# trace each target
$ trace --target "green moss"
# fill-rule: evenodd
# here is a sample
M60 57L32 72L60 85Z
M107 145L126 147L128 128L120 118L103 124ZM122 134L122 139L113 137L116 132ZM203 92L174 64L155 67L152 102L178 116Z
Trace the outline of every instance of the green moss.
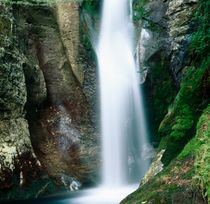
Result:
M191 138L195 135L196 131L196 124L201 113L204 108L205 108L209 101L208 94L209 90L210 78L209 76L210 58L208 55L208 51L210 50L210 45L209 41L210 37L209 32L210 15L209 12L210 2L206 0L202 0L198 2L198 6L193 19L194 25L194 31L192 35L192 41L190 47L189 53L189 57L191 60L191 65L186 71L185 69L185 74L181 84L180 90L177 95L174 102L171 106L172 107L161 123L159 127L159 136L166 137L168 138L161 141L161 148L166 148L166 154L170 156L170 149L176 145L180 145L180 141L184 141L183 142L182 146ZM162 158L168 161L174 158L176 154L172 154L173 156ZM186 147L186 152L182 156L192 153L188 150L191 148ZM191 143L196 146L197 143ZM177 154L180 152L177 150ZM182 148L178 148L179 150Z
M193 20L195 24L194 25L194 26L196 30L193 34L192 36L192 40L190 48L190 53L192 56L192 61L197 64L201 62L203 59L204 58L208 57L210 48L210 27L209 29L210 21L210 11L209 13L210 7L210 1L208 0L199 0L198 5L197 11L195 12Z
M172 203L172 200L175 194L178 193L182 192L186 192L186 185L189 189L190 187L188 183L194 174L193 170L189 168L191 164L192 166L191 158L187 159L183 160L185 161L180 162L177 160L173 162L160 173L154 177L136 191L130 195L122 201L123 204L136 203L141 203L145 201L146 201L153 204L161 203L165 204L166 203ZM195 187L193 185L192 188L194 192Z
M149 1L147 0L142 0L140 1L134 1L133 5L134 17L133 15L134 22L138 22L144 18L147 14L144 8L145 4Z
M204 91L208 85L206 83L209 78L208 72L209 72L210 61L210 57L203 61L203 63L197 69L191 68L186 75L181 84L181 87L170 110L161 123L159 127L159 136L166 137L161 140L160 148L166 149L165 153L162 160L166 165L169 164L170 160L176 157L181 150L184 146L195 134L196 124L199 117L201 113L201 110L205 107L208 102L208 97Z
M152 111L150 113L151 123L154 125L153 130L154 128L153 133L156 137L156 141L158 139L157 134L160 123L163 119L167 112L169 105L173 102L176 92L175 87L173 84L172 78L168 69L168 65L169 63L167 58L164 53L164 51L157 53L151 57L151 62L156 62L154 63L149 64L150 70L148 79L146 83L146 89L148 89L147 93L149 94L147 104L151 104L148 106L151 107Z
M171 203L170 197L177 192L184 191L191 186L193 192L198 190L198 184L208 197L210 192L210 152L210 106L207 107L202 114L201 110L205 107L208 102L207 90L209 78L209 73L208 75L210 60L206 58L199 68L189 71L182 82L180 91L177 95L173 105L169 107L168 112L164 120L161 124L160 129L165 135L162 139L159 146L160 149L167 149L162 159L166 165L165 169L146 184L140 189L126 199L124 203L137 202L141 203L146 200L155 203L159 203L159 196L161 196L161 200L165 201L162 203ZM180 184L178 186L172 183L174 182ZM189 184L182 186L185 182ZM175 182L172 178L176 178ZM158 191L158 195L154 194ZM181 152L177 157L176 157L179 152ZM173 161L172 158L176 158ZM163 200L167 198L169 200Z
M203 79L207 72L210 65L210 58L208 58L199 68L195 70L191 69L181 84L181 87L179 92L175 99L174 105L172 110L173 114L170 113L166 118L161 125L159 130L162 135L166 135L170 134L171 137L178 140L181 139L186 136L188 132L192 129L196 121L196 115L198 114L199 110L199 106L202 102L203 97L205 97L202 92L203 84ZM172 127L166 130L164 126L165 126L169 125ZM172 123L170 122L175 121Z
M196 170L196 175L194 178L196 183L200 183L199 184L205 193L206 196L208 196L208 200L210 203L210 105L208 105L208 106L204 111L198 122L197 127L196 137L197 141L200 146L198 148L194 150L196 153L196 160L195 164Z
M81 8L91 15L92 16L96 16L98 17L100 9L101 3L101 1L97 0L84 0L82 3Z
M97 32L99 25L98 25L100 17L101 3L101 1L97 0L84 0L81 5L80 8L80 24L81 22L80 29L80 42L83 46L85 48L85 52L87 56L88 60L89 60L92 62L96 62L96 57L93 46L94 46L93 43L95 43L97 36L94 34L97 33Z
M187 157L195 156L195 152L198 148L199 150L200 145L197 141L196 137L195 139L194 137L193 140L192 138L188 144L187 142L187 144L177 158L180 160L182 160L186 158Z

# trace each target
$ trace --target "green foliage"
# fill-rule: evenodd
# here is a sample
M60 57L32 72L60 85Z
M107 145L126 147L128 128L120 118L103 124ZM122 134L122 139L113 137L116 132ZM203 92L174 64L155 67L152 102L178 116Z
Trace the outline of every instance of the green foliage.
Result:
M14 4L27 5L44 5L55 4L57 2L80 2L80 0L0 0L0 4L1 2L4 3Z
M144 8L144 5L149 1L147 0L142 0L140 1L134 1L133 6L134 15L133 18L134 22L139 22L139 20L143 19L147 14L147 13Z
M196 151L196 160L195 164L196 170L196 175L194 178L196 183L199 183L201 187L204 191L206 197L207 195L210 203L210 105L208 105L208 106L204 111L198 122L197 127L196 138L198 142L200 145L199 149L193 151Z
M164 136L160 144L160 148L167 149L163 157L162 161L167 165L171 160L177 156L177 155L188 141L191 138L195 135L195 131L196 127L195 126L200 115L201 111L208 101L205 97L208 97L204 91L206 84L205 77L208 77L208 73L210 64L210 57L203 62L199 68L195 69L190 69L188 73L181 84L181 88L176 97L174 103L172 107L161 123L159 127L159 136Z
M97 32L98 28L98 24L100 16L101 2L103 1L97 0L84 0L81 5L80 9L81 11L80 20L81 24L80 29L80 41L81 43L84 47L85 48L88 59L92 62L94 62L96 61L96 57L93 49L93 45L92 43L97 40L96 39L97 37L95 33Z
M181 88L175 100L174 108L174 112L176 113L175 123L172 127L172 132L171 130L170 136L176 139L180 139L186 136L188 132L192 129L197 117L196 116L198 109L197 111L199 105L202 101L202 88L203 78L206 73L206 72L210 65L210 57L207 62L205 62L196 70L191 69L187 76L183 81L181 85Z
M190 48L190 52L193 58L193 60L195 63L199 63L203 60L202 59L208 56L210 49L210 26L209 28L210 22L210 1L208 0L199 0L197 11L196 11L193 19L195 23L195 25L196 33L195 31L192 37L192 40Z
M153 124L154 124L154 135L157 135L158 128L160 123L163 119L167 112L167 107L173 102L176 92L175 87L171 78L168 68L168 62L164 52L160 52L156 55L150 60L155 62L155 67L153 64L149 65L150 67L150 82L146 84L146 85L150 91L146 91L152 94L149 97L148 103L152 104L149 106L152 107L151 119Z
M190 46L189 55L191 59L191 66L187 69L181 85L180 89L170 110L161 123L159 127L159 135L163 136L168 138L161 141L161 148L165 148L166 152L162 160L167 163L176 156L175 152L178 152L182 149L178 148L174 153L174 150L171 150L176 144L180 146L180 141L182 142L182 146L191 138L195 136L196 124L199 117L201 113L203 108L205 108L209 101L208 94L209 90L210 78L209 70L210 64L210 57L208 56L209 46L210 45L209 40L210 35L209 22L210 17L209 14L209 6L210 2L205 0L200 0L198 4L197 10L193 19L195 31L192 35L192 41ZM185 147L184 151L179 157L183 157L191 154L191 145L197 148L199 147L199 143L191 141L193 143Z
M190 140L191 141L187 143L187 144L177 158L180 160L182 160L188 157L195 156L195 151L197 151L199 149L200 145L197 140L198 139L194 138Z
M92 16L98 16L99 14L100 7L101 5L101 1L99 0L84 0L81 7L83 8L81 9L83 9Z

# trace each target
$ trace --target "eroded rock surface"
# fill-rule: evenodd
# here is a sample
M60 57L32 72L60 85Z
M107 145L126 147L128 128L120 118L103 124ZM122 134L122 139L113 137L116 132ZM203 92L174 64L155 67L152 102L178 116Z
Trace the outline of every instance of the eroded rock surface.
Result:
M67 58L71 65L72 70L76 78L80 83L82 85L84 81L84 74L82 68L82 67L79 62L79 54L78 56L79 50L79 41L80 33L79 29L80 25L79 10L79 2L75 2L71 1L73 2L57 2L56 5L56 14L59 27L59 31L61 36L61 39L65 48L65 50Z
M23 66L26 60L24 55L19 51L14 37L14 19L11 7L0 3L0 50L0 122L0 189L9 188L15 183L11 178L16 176L21 186L29 177L33 178L40 170L39 164L35 156L31 143L27 120L25 118L25 107L27 96L25 77L23 69Z
M12 175L16 175L19 186L27 183L39 175L40 170L51 177L54 177L56 182L62 184L62 175L75 181L82 184L93 182L97 179L98 157L99 150L96 131L90 118L90 111L89 102L95 94L91 87L95 87L95 84L87 85L88 77L84 79L85 75L83 71L84 65L86 69L86 77L89 68L85 65L80 63L86 61L83 59L86 51L80 56L79 50L81 46L79 40L80 35L79 26L80 21L79 14L79 4L71 2L67 3L62 2L55 4L38 4L34 3L28 4L0 4L0 104L0 188L3 189L12 187L13 184ZM43 184L37 191L43 192L48 190L48 184L51 185L51 181L47 180ZM27 178L30 174L31 179ZM88 101L86 96L89 96ZM39 158L40 162L36 159Z
M149 1L144 7L145 11L145 15L141 23L141 27L147 31L150 36L148 42L144 42L145 55L141 62L149 65L154 61L153 55L156 55L164 50L164 54L168 59L169 64L172 75L174 80L177 87L179 87L182 77L182 68L187 65L188 61L186 57L187 48L188 48L192 31L192 26L191 21L194 10L195 11L197 4L198 0L183 0L177 1L173 0L167 1L161 0L156 1ZM155 59L160 61L162 59ZM141 40L138 41L141 43Z
M30 59L37 64L36 69L30 72L26 70L29 76L31 76L31 72L37 75L39 79L33 86L30 86L32 80L28 79L29 85L30 100L28 105L29 109L27 114L30 126L30 131L33 145L36 153L44 168L50 176L57 177L62 174L70 176L82 182L92 182L97 170L97 136L90 120L90 110L88 102L83 91L82 84L83 77L77 65L79 38L78 34L79 20L78 5L69 3L66 4L61 2L51 6L21 6L19 12L26 14L21 18L20 22L25 22L25 35L27 35L26 49ZM38 97L36 91L43 90L44 83L46 86L47 95L45 98L45 91L38 91ZM78 19L74 22L72 19ZM35 99L40 98L40 101Z

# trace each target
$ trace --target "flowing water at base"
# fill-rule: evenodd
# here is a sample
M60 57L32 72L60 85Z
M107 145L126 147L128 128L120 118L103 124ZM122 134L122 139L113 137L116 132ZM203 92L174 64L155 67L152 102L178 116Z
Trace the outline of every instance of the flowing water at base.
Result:
M35 199L36 200L32 200L14 201L4 203L6 204L118 204L127 196L138 188L139 184L132 184L134 185L129 185L119 188L110 188L112 189L102 187L92 188L86 190L82 190L74 192L64 192L58 193L55 195L51 195L50 197Z
M101 187L91 189L82 191L75 196L77 197L71 198L67 198L53 201L49 202L49 201L44 203L47 204L118 204L128 195L137 189L139 184L137 185L130 185L120 188L116 188L108 189Z

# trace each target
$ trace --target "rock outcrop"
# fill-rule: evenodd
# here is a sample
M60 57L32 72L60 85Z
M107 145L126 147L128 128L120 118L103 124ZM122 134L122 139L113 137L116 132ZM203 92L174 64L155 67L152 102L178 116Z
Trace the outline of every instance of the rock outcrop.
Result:
M47 96L41 103L35 103L29 102L28 118L30 126L30 131L33 145L36 153L48 175L58 178L61 175L67 175L82 182L90 182L97 170L97 144L95 131L90 120L89 106L82 88L84 75L79 67L78 60L79 32L79 13L77 3L71 3L59 2L55 4L44 6L40 5L22 6L19 7L19 13L25 13L24 18L16 12L20 19L20 22L25 24L25 38L28 39L26 48L27 54L32 61L38 64L39 72L42 72L46 86ZM29 93L34 94L32 91L30 88ZM89 159L94 157L95 160ZM40 78L41 83L43 78ZM42 83L36 88L40 87Z
M144 11L145 13L140 23L141 27L140 32L143 29L147 32L149 36L146 40L143 45L138 46L139 48L144 47L139 52L142 56L142 52L145 52L144 57L140 56L140 59L143 64L150 65L154 60L153 56L159 52L164 51L164 56L166 56L169 63L169 68L176 86L179 88L182 77L182 72L183 67L187 66L188 61L186 55L190 40L193 30L191 21L192 15L196 8L198 0L182 0L176 1L172 0L168 1L159 0L157 1L149 1L144 7ZM161 61L161 59L154 58L156 64L158 60ZM142 43L141 39L139 39L139 43Z
M15 42L14 31L14 19L11 7L4 4L0 3L0 50L0 107L1 105L0 112L0 189L9 188L14 184L13 178L15 175L20 185L23 185L26 181L34 178L39 172L40 168L39 163L33 151L29 133L28 122L25 117L25 107L27 99L27 95L24 71L24 64L26 63L26 59L19 49Z
M210 59L206 54L208 46L201 39L209 39L207 32L209 23L208 1L181 1L176 1L172 0L166 1L145 1L142 8L141 31L147 34L146 40L138 46L144 53L140 55L140 62L148 69L148 73L145 84L149 98L148 103L153 112L151 122L155 125L154 130L154 140L158 142L158 151L163 153L161 158L157 156L152 163L150 168L145 177L141 182L142 184L138 190L127 197L120 203L139 203L143 204L162 203L186 203L207 204L209 201L209 170L206 164L210 157L208 153L209 139L209 118L209 93L210 87L209 83L210 75L209 71Z
M59 27L59 29L62 41L65 48L66 55L71 65L72 70L76 78L80 83L82 85L84 81L84 71L83 71L79 61L79 47L80 41L79 43L80 33L80 19L79 14L80 16L79 7L79 2L57 2L56 5L56 14Z
M189 45L193 30L192 28L192 24L191 22L192 16L196 8L198 0L181 0L175 1L171 0L168 4L168 8L166 14L167 19L168 17L168 33L170 38L171 44L170 48L171 52L170 61L170 68L172 71L174 79L176 83L176 86L179 86L182 78L183 76L183 68L188 65L189 65L187 61L187 49Z
M0 3L0 63L0 102L1 106L0 119L0 189L8 188L10 190L18 181L20 185L28 183L41 174L54 179L57 184L65 184L70 182L79 184L76 188L82 184L91 183L97 181L98 155L97 134L90 117L90 107L86 98L86 95L94 94L90 86L84 85L89 78L85 74L83 70L84 64L80 64L85 60L78 61L85 55L85 49L80 57L80 31L79 4L70 2L62 2L47 4L33 2L24 4L6 4ZM42 194L46 191L51 184L51 180L41 179L36 188L38 192L43 190ZM13 178L14 174L17 178L17 182L13 183ZM26 197L30 196L26 193Z

